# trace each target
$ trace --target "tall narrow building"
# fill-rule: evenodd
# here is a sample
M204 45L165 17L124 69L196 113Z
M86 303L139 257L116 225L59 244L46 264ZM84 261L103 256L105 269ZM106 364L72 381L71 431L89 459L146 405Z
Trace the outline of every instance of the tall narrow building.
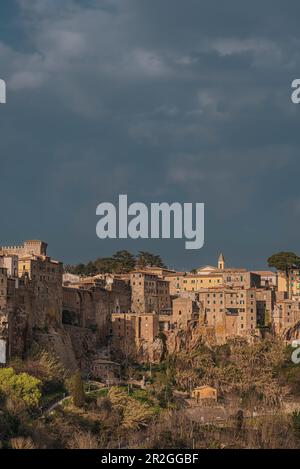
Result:
M224 253L220 253L218 260L218 269L223 270L224 270L225 266L225 260L223 254Z

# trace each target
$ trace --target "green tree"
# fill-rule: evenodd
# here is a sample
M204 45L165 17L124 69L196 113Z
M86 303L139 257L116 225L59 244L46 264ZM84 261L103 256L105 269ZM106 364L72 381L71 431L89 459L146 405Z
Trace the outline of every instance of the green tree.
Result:
M83 407L83 406L85 402L85 395L83 381L82 382L80 371L78 371L68 380L67 385L73 401L73 404L77 407Z
M6 398L10 398L14 402L23 404L25 408L33 408L38 407L41 396L41 381L26 373L22 373L16 374L12 368L2 368L0 371L0 392L3 393Z
M94 262L90 261L85 265L84 272L84 274L88 276L92 276L97 274L97 269Z
M69 265L65 266L65 272L73 273L77 275L90 276L98 274L109 273L125 273L129 272L135 268L136 262L135 256L126 250L122 250L116 252L112 257L108 257L98 258L94 261L90 261L86 264L81 263L76 265Z
M118 251L113 255L113 259L117 264L117 268L120 273L125 273L129 272L135 268L136 261L135 256L130 253L129 251L125 250L120 250L122 251Z
M292 415L292 426L296 437L299 438L300 438L300 413L299 411L295 411Z
M75 275L84 275L85 269L85 264L81 263L80 264L74 265L66 265L65 268L65 272L67 272L71 273Z
M159 267L164 268L166 267L163 261L159 255L155 255L151 253L144 251L139 251L137 258L137 262L138 266L143 268L148 266L153 267Z
M107 258L99 258L94 262L97 274L98 273L113 273L116 271L117 267L117 261L114 259L110 257L105 257Z
M290 252L280 252L275 254L268 258L268 263L269 267L272 267L284 273L286 278L287 286L288 298L292 297L291 296L290 285L290 274L291 270L296 268L300 268L300 257L295 254L296 253Z

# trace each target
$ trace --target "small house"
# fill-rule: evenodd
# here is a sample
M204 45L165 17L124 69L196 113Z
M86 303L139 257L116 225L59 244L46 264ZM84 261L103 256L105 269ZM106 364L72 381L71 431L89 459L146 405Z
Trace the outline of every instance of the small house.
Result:
M196 399L197 403L202 402L217 401L217 389L211 386L205 385L197 387L192 391L192 398Z

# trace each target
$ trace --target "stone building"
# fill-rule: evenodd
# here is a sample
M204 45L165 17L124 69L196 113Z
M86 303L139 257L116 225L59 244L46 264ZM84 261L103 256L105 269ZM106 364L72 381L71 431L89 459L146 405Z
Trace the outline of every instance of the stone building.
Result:
M0 311L6 311L7 303L7 284L8 282L7 269L2 267L0 269Z
M277 288L278 284L278 272L266 271L259 270L259 271L252 272L260 276L261 280L261 287L266 288Z
M233 269L223 269L223 284L230 287L249 289L250 288L259 288L261 285L261 279L259 275L246 269Z
M172 275L176 273L176 271L172 269L170 269L163 267L150 266L146 266L143 270L148 273L151 274L155 275L158 277L162 278L166 278L167 276Z
M34 309L32 313L33 319L34 327L40 329L49 328L60 328L62 321L62 283L63 265L61 262L54 260L47 256L32 254L33 255L20 256L18 263L19 278L27 277L30 281L33 292L35 298Z
M209 273L204 270L208 267L207 265L205 269L205 266L202 273L192 274L187 274L182 278L181 285L181 291L186 292L195 292L200 290L200 289L213 287L222 286L223 284L223 276L221 273L211 272Z
M0 256L5 255L16 255L17 257L30 256L34 255L35 256L46 256L47 252L47 243L40 240L27 240L20 246L16 246L0 247Z
M279 301L275 304L273 314L273 322L274 330L276 334L281 335L294 326L300 321L300 301L296 299L286 299Z
M218 258L217 267L211 266L207 266L197 269L194 279L190 273L189 278L186 284L186 291L191 291L191 284L195 292L199 288L204 288L224 285L224 286L240 288L259 288L261 285L261 278L259 274L255 272L249 271L247 269L241 268L226 267L224 255L221 253Z
M7 269L7 273L8 277L14 278L18 278L18 256L12 254L8 255L0 255L0 267Z
M187 273L183 272L176 272L174 273L169 273L164 276L164 279L169 282L169 292L171 296L175 296L180 294L183 290L183 281Z
M217 389L211 386L205 385L197 387L192 391L192 398L194 398L197 402L198 403L202 403L212 401L216 402L217 400Z
M105 381L108 386L116 381L120 379L121 368L120 364L102 357L97 357L97 356L91 360L89 367L89 371L92 377L98 379Z
M4 348L3 352L5 357L1 359L2 364L5 359L6 361L7 352L6 348L8 340L9 329L8 328L8 301L7 292L8 286L7 269L1 267L0 270L0 336L2 348Z
M199 322L200 314L200 306L198 302L191 300L193 299L179 297L173 300L172 303L173 308L172 315L172 322L174 326L179 329L183 329L183 330L187 328L190 322Z
M140 361L153 361L154 357L154 351L153 346L159 334L159 316L156 314L116 313L112 315L112 346L114 351L121 352L126 357L130 356L134 357Z
M33 312L35 305L35 300L32 287L27 280L21 279L17 282L12 278L8 277L7 269L0 268L0 339L5 342L6 354L7 359L13 356L23 356L30 343L32 336L31 332L33 325Z
M132 271L128 274L101 274L86 278L63 273L63 264L47 256L47 243L37 240L28 240L22 246L0 247L0 330L1 350L4 342L8 357L24 355L34 341L57 353L67 367L87 370L92 362L96 363L100 348L110 348L127 356L131 355L140 361L154 361L161 353L161 331L166 339L187 329L213 331L218 343L222 343L232 336L258 336L258 326L266 326L272 323L277 334L282 334L300 321L300 303L297 299L300 291L300 271L292 271L291 278L292 299L287 299L286 285L279 275L277 290L273 272L262 271L252 272L245 269L226 268L224 254L219 255L217 267L205 266L192 273L179 272L162 268L149 268Z
M108 343L111 333L111 318L113 313L126 313L130 311L131 301L130 287L127 282L118 281L111 284L106 288L106 284L98 281L90 282L84 282L63 287L62 323L65 325L70 325L84 328L88 328L96 332L98 346Z
M199 292L198 298L203 308L206 324L209 326L214 326L220 333L224 330L225 335L247 335L255 332L257 325L257 319L256 300L255 289L242 289L223 287L216 288L204 289Z
M272 320L272 314L274 307L276 299L276 293L274 289L268 287L264 288L256 289L255 294L256 298L257 316L257 324L261 326L267 326L271 324Z
M132 312L139 314L159 313L163 309L170 306L171 302L169 288L169 282L153 274L150 274L146 271L138 270L140 271L135 271L130 274L131 297L131 306Z
M0 248L0 261L5 267L0 267L0 339L5 340L8 358L15 355L22 356L28 351L30 346L34 341L58 355L67 368L74 368L78 366L84 369L88 366L88 362L101 347L109 343L111 336L111 317L113 312L120 312L129 311L131 298L129 282L114 280L108 283L104 280L98 279L75 279L68 279L68 286L62 287L63 264L47 256L47 244L42 241L24 241L23 246ZM17 280L15 277L17 266Z
M34 240L24 242L23 246L0 247L0 262L7 278L6 284L3 280L3 298L5 298L5 304L2 309L2 324L5 318L7 325L5 332L2 327L0 332L1 338L6 337L8 356L17 355L23 355L27 349L36 331L47 331L52 328L54 330L61 328L62 287L62 263L55 261L46 255L47 244L42 241Z

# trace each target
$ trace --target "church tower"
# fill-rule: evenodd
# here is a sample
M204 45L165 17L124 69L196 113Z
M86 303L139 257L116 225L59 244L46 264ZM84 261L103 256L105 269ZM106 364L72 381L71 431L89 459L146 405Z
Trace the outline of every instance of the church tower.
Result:
M224 257L222 253L220 253L218 260L218 269L223 270L225 267L225 261Z

